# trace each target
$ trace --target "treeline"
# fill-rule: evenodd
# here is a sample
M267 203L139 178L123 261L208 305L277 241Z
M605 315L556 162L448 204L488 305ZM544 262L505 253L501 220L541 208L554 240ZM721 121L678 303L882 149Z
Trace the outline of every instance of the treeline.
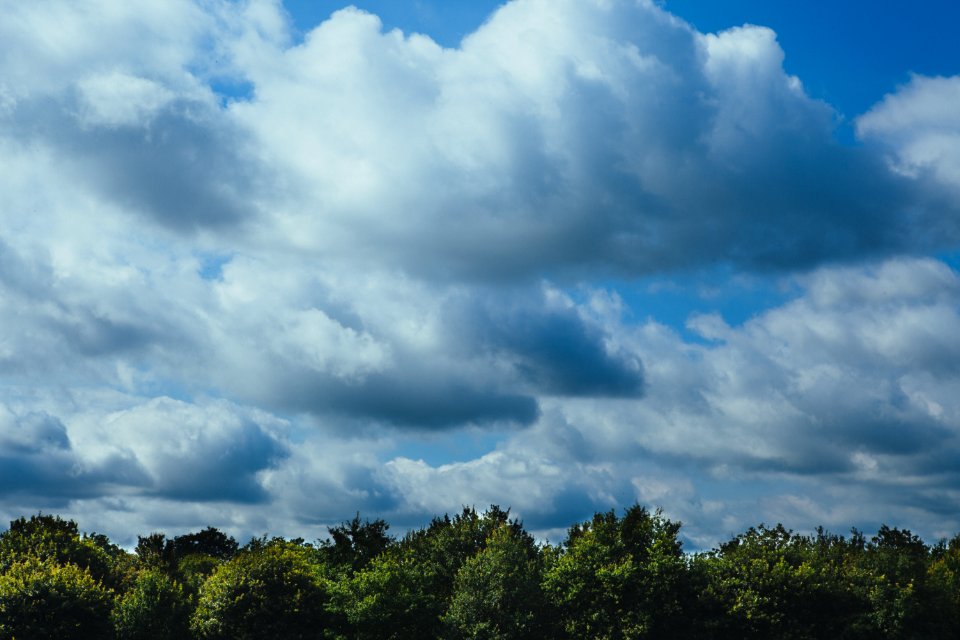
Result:
M930 546L909 531L884 526L870 539L855 530L846 538L819 530L815 535L799 535L780 526L751 528L710 552L692 555L682 553L678 523L636 505L619 515L613 510L571 527L561 546L539 544L509 513L494 506L482 514L468 508L453 517L445 516L396 540L384 521L355 519L330 529L328 541L260 537L241 545L214 527L171 539L158 532L141 538L134 553L126 552L101 534L81 535L75 522L46 514L16 520L0 536L0 640L93 638L148 639L427 639L436 638L627 639L631 638L780 639L960 639L960 536Z

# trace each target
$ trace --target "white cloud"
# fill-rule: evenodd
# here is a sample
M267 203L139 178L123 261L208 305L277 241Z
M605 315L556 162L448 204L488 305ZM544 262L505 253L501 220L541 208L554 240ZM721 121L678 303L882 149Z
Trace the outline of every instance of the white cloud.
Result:
M652 3L525 0L506 4L457 49L444 49L426 37L385 31L376 17L354 9L338 12L295 45L288 20L277 2L4 3L0 32L0 312L0 457L18 462L25 482L0 496L7 512L42 495L120 529L125 514L146 526L183 526L216 515L246 533L297 531L297 522L326 523L364 507L411 521L468 503L509 503L544 531L565 525L595 507L662 499L686 520L701 518L698 541L747 516L752 498L741 478L774 477L812 483L829 517L858 512L829 490L833 478L852 482L881 509L933 491L957 443L957 275L937 261L895 259L798 275L802 296L738 326L704 313L688 325L704 339L690 344L654 320L637 323L618 293L592 290L601 277L672 273L676 268L798 269L929 246L906 212L941 223L939 243L953 244L953 204L935 208L925 170L942 183L958 183L949 141L956 119L936 106L955 91L953 79L917 79L858 121L860 133L892 148L900 175L888 170L874 147L846 148L832 140L833 112L782 70L783 52L771 30L752 26L704 36ZM418 460L402 429L452 440L473 429L503 435L447 462ZM883 498L876 487L895 472L916 481ZM257 501L270 501L277 527L258 515ZM795 496L798 484L786 483L763 495ZM787 500L792 514L813 513L807 503ZM705 488L713 481L731 489L731 500Z
M159 110L173 99L174 93L157 82L118 72L89 76L77 82L85 108L81 114L81 121L88 126L104 125L109 126L134 125L148 122Z
M531 429L505 439L493 452L469 461L434 466L401 458L387 465L391 482L414 510L449 510L459 503L509 503L538 526L557 526L540 515L571 499L570 491L582 496L581 510L602 509L633 500L666 507L669 515L687 522L692 543L710 546L721 536L766 519L801 528L822 524L836 528L897 523L940 535L960 522L933 508L934 496L959 489L960 479L950 461L960 454L960 372L957 368L960 278L944 264L929 259L892 260L871 266L823 269L800 278L801 295L738 326L727 325L706 344L685 344L677 334L657 324L607 327L618 339L645 356L647 395L638 400L558 399L545 404L545 416Z
M949 186L956 192L960 187L960 115L954 107L960 100L960 76L948 77L913 76L909 82L883 100L856 121L858 135L867 140L876 140L893 150L893 166L899 171L911 176L929 172L939 181Z

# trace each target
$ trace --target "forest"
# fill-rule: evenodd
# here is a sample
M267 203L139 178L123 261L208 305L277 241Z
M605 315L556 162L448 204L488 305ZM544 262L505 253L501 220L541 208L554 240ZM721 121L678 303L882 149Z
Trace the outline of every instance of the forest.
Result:
M352 520L330 528L328 538L314 541L262 536L242 544L214 527L170 538L161 532L142 536L133 552L122 549L103 535L81 533L76 522L47 514L18 518L0 536L0 640L95 638L142 639L511 639L516 638L625 640L637 638L772 639L955 639L960 637L960 535L930 545L907 530L883 526L871 538L854 529L844 537L820 529L806 536L780 526L754 526L708 552L685 553L679 534L681 524L636 504L620 513L611 510L571 526L561 545L538 542L510 512L493 505L483 513L469 507L394 538L384 520Z

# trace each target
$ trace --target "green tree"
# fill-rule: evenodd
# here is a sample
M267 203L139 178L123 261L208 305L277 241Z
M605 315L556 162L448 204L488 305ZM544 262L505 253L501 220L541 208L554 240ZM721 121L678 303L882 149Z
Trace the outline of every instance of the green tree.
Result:
M625 511L623 518L618 518L614 511L596 514L591 521L572 527L559 557L548 570L544 579L544 590L558 614L560 623L567 637L612 640L639 638L673 638L687 634L687 603L692 597L688 590L687 567L677 535L680 525L635 504Z
M484 548L491 534L500 527L507 526L519 535L523 527L517 520L510 520L508 512L493 505L483 515L468 507L452 518L447 515L432 520L428 527L410 532L398 543L386 549L366 566L338 584L335 588L332 610L345 625L344 632L360 639L377 639L436 638L443 632L442 618L451 603L456 575L465 562Z
M704 570L708 577L701 602L707 603L702 616L707 631L700 635L717 638L766 638L803 639L830 638L847 639L876 637L868 594L872 586L872 577L858 565L864 541L856 533L850 541L819 530L815 538L796 534L779 524L772 528L760 525L721 545L719 549L696 560L693 565Z
M415 556L408 548L392 547L372 560L365 568L341 579L333 588L331 612L335 617L334 623L343 635L358 640L404 640L408 638L436 638L439 626L433 576L425 572Z
M190 602L182 586L158 569L148 568L138 573L131 588L116 599L112 617L117 636L122 640L180 640L189 636Z
M938 629L938 636L954 638L960 637L960 534L948 542L942 542L934 549L934 556L927 571L927 582L930 593L930 616Z
M872 581L869 596L872 606L872 615L875 632L874 637L906 639L936 637L941 630L940 617L934 609L936 600L935 585L928 584L928 569L932 563L931 550L919 537L904 529L893 528L883 525L867 545L861 557L861 567L871 575Z
M110 637L112 630L110 619L111 601L110 593L84 569L74 564L58 564L52 559L41 559L34 556L12 562L0 575L0 640L74 640L104 638Z
M0 573L13 564L28 558L52 561L60 565L73 564L83 569L87 569L95 580L114 586L117 577L113 575L114 560L104 547L104 539L99 536L93 539L81 537L76 522L51 515L38 514L27 519L23 517L12 521L8 530L0 534Z
M327 623L326 606L328 589L313 549L280 540L274 540L267 543L246 548L229 561L218 567L202 586L191 626L197 637L209 639L252 640L267 638L281 638L292 640L322 637Z
M239 546L235 539L211 526L201 531L187 534L168 539L165 534L157 532L139 537L136 552L140 566L159 569L173 579L181 583L190 595L195 595L201 585L206 579L220 564L237 554Z
M545 637L544 598L540 587L542 564L538 550L531 536L504 524L490 534L483 549L467 559L456 574L452 599L448 610L443 619L451 637L481 640L508 640Z

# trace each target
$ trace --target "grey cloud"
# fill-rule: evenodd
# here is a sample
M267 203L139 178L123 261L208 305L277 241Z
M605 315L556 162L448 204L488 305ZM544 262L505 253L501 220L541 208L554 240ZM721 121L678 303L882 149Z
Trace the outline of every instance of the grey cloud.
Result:
M210 401L191 403L164 398L158 398L109 415L101 428L109 435L110 445L133 456L149 475L150 483L137 494L193 502L222 501L240 503L260 503L268 499L260 474L273 468L289 456L289 445L276 431L277 427L264 423L266 416L223 401Z
M6 342L0 353L0 373L12 379L16 376L44 378L47 385L56 376L87 380L111 378L114 374L101 366L117 359L138 360L155 348L177 349L190 340L183 326L183 320L170 305L158 307L155 301L139 295L132 295L123 284L100 282L81 273L68 275L56 272L49 253L26 240L25 247L15 247L0 238L0 316L4 323Z
M189 106L164 113L151 121L148 133L138 129L97 131L70 141L74 155L97 166L92 176L110 196L132 210L142 210L159 223L180 231L208 227L230 226L248 221L256 215L254 187L259 185L267 168L253 166L249 155L244 152L242 132L221 126L214 114L202 113L205 109Z
M293 409L311 411L319 414L340 413L399 426L431 429L452 427L467 424L511 423L526 425L534 421L539 411L536 399L532 396L500 391L480 381L472 381L457 373L419 369L412 363L406 367L386 373L369 374L361 381L352 382L302 371L289 371L282 388L272 390L274 401Z
M474 322L482 323L478 336L469 336L480 346L498 353L511 362L521 379L540 394L578 396L640 397L643 390L643 371L639 358L629 353L610 353L604 342L606 337L601 328L586 323L575 309L515 308L506 303L501 311L491 304Z
M251 389L242 381L244 390L280 407L318 414L337 413L403 426L430 428L447 428L465 424L531 424L539 414L537 397L547 395L639 398L644 388L643 366L637 354L617 345L600 323L589 319L583 307L570 301L551 301L542 287L527 287L504 291L455 291L434 308L438 334L422 348L391 336L376 318L335 309L324 318L339 317L338 331L351 331L351 336L370 335L390 355L374 369L339 376L333 367L307 369L274 351L270 356L268 371L249 375L270 380ZM410 310L418 315L424 311L415 305ZM302 349L314 348L308 343Z
M160 338L149 329L132 323L114 321L106 318L85 314L74 324L68 324L60 327L62 334L67 341L75 346L79 353L85 356L99 356L141 349Z
M111 456L99 461L89 461L73 448L65 426L58 418L42 412L29 413L21 416L16 415L3 408L5 415L0 416L0 501L26 497L56 502L102 495L119 486L134 487L143 486L147 480L144 470L131 457Z
M71 446L65 426L60 420L44 412L37 412L21 416L8 415L3 417L2 422L3 429L0 433L0 445L6 452L23 453L29 454L70 450Z
M256 200L267 195L270 170L266 167L257 165L244 132L232 126L219 109L205 102L184 100L174 101L140 121L121 125L81 122L75 114L75 100L42 98L32 103L25 100L8 119L8 134L27 144L41 142L55 149L61 159L109 201L127 211L140 213L148 219L174 231L188 232L206 228L225 228L252 221L257 215Z
M24 255L0 237L0 283L7 294L13 294L28 299L42 298L52 285L53 275L48 258L44 260L33 259Z
M289 454L287 449L253 423L244 423L213 443L204 443L195 450L189 451L182 457L165 459L153 469L156 481L150 493L166 498L188 501L226 501L242 503L264 503L269 497L255 473L272 467Z
M328 401L337 409L396 424L431 428L448 427L469 423L512 422L525 425L536 419L539 410L535 397L483 389L465 380L434 380L432 384L405 371L388 376L374 374L360 387L345 385L331 390Z

